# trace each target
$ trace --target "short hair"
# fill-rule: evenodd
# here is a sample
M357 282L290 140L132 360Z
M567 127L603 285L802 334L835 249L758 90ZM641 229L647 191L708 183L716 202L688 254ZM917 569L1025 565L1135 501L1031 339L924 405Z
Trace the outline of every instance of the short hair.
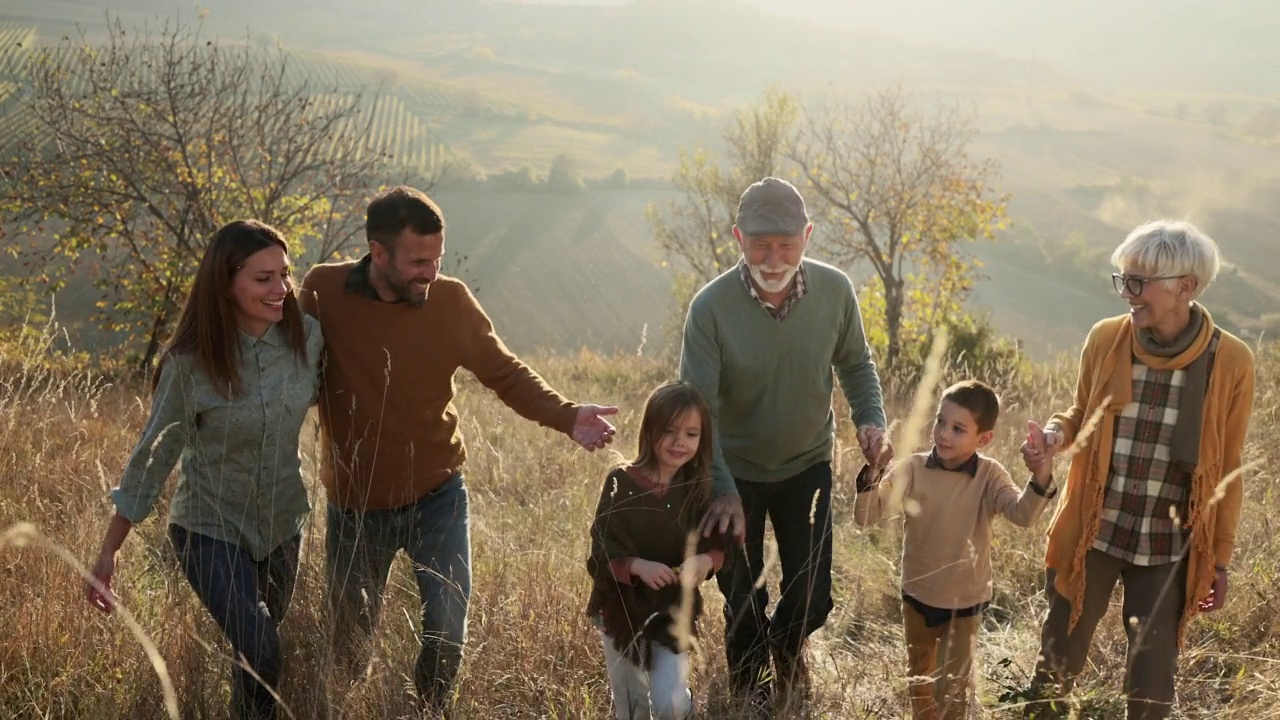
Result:
M395 240L407 227L421 235L431 235L444 232L445 224L443 214L438 205L422 191L406 186L399 186L377 194L367 207L365 228L367 241L380 243L389 250L394 251Z
M1216 276L1220 267L1220 256L1217 243L1189 222L1181 221L1158 220L1143 224L1134 229L1112 253L1111 260L1115 267L1122 270L1126 264L1135 263L1154 276L1167 277L1194 276L1198 283L1192 299L1197 298Z
M952 385L942 392L941 402L949 401L969 411L973 416L977 424L979 433L994 430L1000 411L1000 404L998 396L990 386L978 380L965 380Z

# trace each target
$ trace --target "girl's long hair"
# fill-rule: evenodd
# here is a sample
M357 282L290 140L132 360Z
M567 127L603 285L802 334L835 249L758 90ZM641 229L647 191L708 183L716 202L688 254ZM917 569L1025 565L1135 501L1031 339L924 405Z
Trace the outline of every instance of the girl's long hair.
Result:
M239 369L241 344L235 314L235 301L231 295L233 279L251 255L273 246L288 251L283 235L273 227L255 220L237 220L223 226L211 236L184 305L174 333L161 355L152 377L152 390L156 388L165 362L175 354L192 354L218 393L225 398L235 397L244 391ZM307 362L305 330L297 298L292 289L285 295L281 325L285 340L302 364Z
M694 527L711 499L712 437L711 411L705 396L694 385L681 381L671 381L658 386L646 400L639 436L637 453L632 465L641 471L655 475L658 471L657 447L668 428L684 413L692 409L698 412L701 426L698 450L680 469L673 481L691 484L689 501L682 510L682 519L687 526Z

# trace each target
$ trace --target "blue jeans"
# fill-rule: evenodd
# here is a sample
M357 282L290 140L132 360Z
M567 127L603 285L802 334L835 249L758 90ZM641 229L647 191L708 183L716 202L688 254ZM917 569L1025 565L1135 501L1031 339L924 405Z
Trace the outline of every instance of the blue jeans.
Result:
M278 629L290 602L298 565L300 538L296 537L277 548L263 561L256 561L240 546L191 532L175 524L169 524L169 536L188 582L232 645L235 661L233 672L231 716L235 718L269 718L275 715L276 703L269 690L241 665L240 659L270 687L277 685L282 665L282 655Z
M790 664L800 655L806 637L824 624L832 608L832 572L831 463L821 462L781 482L763 483L736 480L746 520L746 539L737 557L726 563L716 578L724 598L726 652L732 687L739 693L752 693L768 668L771 651L780 664ZM773 527L782 573L779 601L771 618L765 615L770 596L764 583L755 584L764 569L763 546L766 517Z
M422 605L420 641L421 647L413 675L420 700L431 709L441 709L448 701L462 658L471 585L471 556L469 532L468 494L461 475L454 476L415 504L395 509L358 511L328 505L326 537L329 601L334 623L333 646L336 660L357 671L366 667L371 653L370 640L378 620L390 567L397 552L403 550L412 561Z

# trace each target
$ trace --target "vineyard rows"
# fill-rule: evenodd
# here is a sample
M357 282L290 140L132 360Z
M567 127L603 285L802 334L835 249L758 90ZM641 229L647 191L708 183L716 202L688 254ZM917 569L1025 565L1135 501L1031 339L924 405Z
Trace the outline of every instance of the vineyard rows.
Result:
M432 142L426 125L419 116L408 109L398 96L389 95L378 98L371 108L365 107L361 115L349 121L344 130L349 130L356 126L362 127L368 116L363 114L371 111L373 115L366 138L366 147L376 150L384 150L392 156L392 161L396 166L409 168L428 169L441 159L442 148ZM332 110L349 102L352 96L332 94L316 96L315 111L321 113Z
M14 75L20 73L37 37L36 27L26 26L14 23L0 23L0 75Z
M292 81L308 81L315 98L317 112L333 108L358 94L368 99L363 113L373 113L366 140L369 148L388 152L395 167L428 170L443 160L446 150L429 132L427 119L445 115L483 113L510 117L518 115L520 108L505 100L488 98L477 92L424 78L405 77L399 72L312 52L290 51L287 71ZM39 39L37 28L12 22L0 22L0 146L10 146L38 131L38 120L17 94L26 83L28 61ZM39 47L54 54L54 63L62 64L81 49L73 45L59 44ZM84 81L71 76L66 89L73 95L84 91ZM362 114L351 123L363 123L370 116Z

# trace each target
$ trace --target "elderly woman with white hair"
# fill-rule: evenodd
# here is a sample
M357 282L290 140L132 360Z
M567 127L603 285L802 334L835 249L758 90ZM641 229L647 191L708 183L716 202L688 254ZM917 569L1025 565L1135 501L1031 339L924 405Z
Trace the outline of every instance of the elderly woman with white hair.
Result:
M1247 345L1215 325L1208 311L1197 300L1219 271L1217 244L1188 222L1156 221L1135 228L1112 254L1114 288L1129 305L1129 313L1097 322L1084 343L1073 406L1051 418L1042 430L1034 424L1021 451L1033 472L1063 447L1074 446L1065 492L1051 524L1046 560L1049 612L1042 629L1041 651L1026 716L1043 718L1064 714L1061 699L1083 668L1092 639L1118 581L1124 586L1122 621L1129 641L1124 683L1128 718L1168 718L1174 701L1177 656L1188 621L1199 612L1218 610L1226 600L1228 573L1242 501L1241 478L1220 486L1240 465L1254 391L1254 359Z

